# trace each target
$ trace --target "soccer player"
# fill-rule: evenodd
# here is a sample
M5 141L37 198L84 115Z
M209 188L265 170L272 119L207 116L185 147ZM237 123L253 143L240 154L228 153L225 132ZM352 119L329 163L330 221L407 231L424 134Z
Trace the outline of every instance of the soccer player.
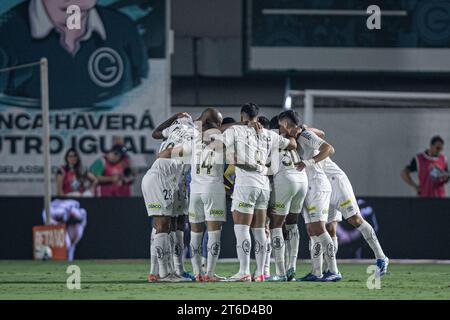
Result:
M264 281L263 269L266 258L266 240L265 227L267 210L270 194L270 187L267 175L268 170L266 166L269 156L272 151L276 152L280 149L296 149L296 143L294 138L287 139L267 129L261 129L259 133L253 128L246 126L233 126L224 132L227 160L231 154L237 159L236 174L236 180L232 197L232 206L234 227L237 243L236 247L240 265L239 272L229 278L229 281L251 281L252 277L250 273L250 252L251 248L250 227L251 225L255 243L255 255L257 267L253 277L253 281ZM259 107L253 103L246 103L241 109L241 121L252 123L257 123L258 119ZM253 171L239 166L239 164L246 164L258 168Z
M300 164L301 160L297 150L282 150L279 159L279 164L278 169L273 178L274 183L273 186L271 209L269 212L270 220L270 227L272 238L272 246L275 260L276 270L276 274L266 280L271 281L287 281L285 262L285 241L282 228L288 214L291 216L289 222L295 221L286 225L289 240L296 236L297 242L290 242L289 255L289 280L294 279L298 250L298 216L301 212L308 188L308 179L304 170L299 171L295 168ZM300 126L300 121L296 111L285 111L278 116L280 134L284 136L288 136L290 132Z
M389 260L384 253L381 247L375 232L371 225L362 217L352 186L345 172L334 162L329 157L323 161L323 169L329 180L332 188L328 220L326 227L328 232L332 238L336 254L338 249L338 241L336 233L337 222L341 221L343 216L345 220L360 231L365 240L372 250L376 258L377 274L382 277L387 271ZM325 269L324 277L329 276L329 271Z
M151 244L151 264L150 273L148 278L149 282L162 281L175 282L186 281L186 279L175 273L171 262L172 256L172 252L169 233L171 232L172 219L175 215L174 200L175 193L178 192L178 187L182 174L184 164L178 159L172 159L158 158L144 176L142 180L142 191L148 215L153 217L153 226L152 237L154 240ZM155 139L165 138L160 147L160 151L182 144L186 141L191 141L193 133L193 122L191 117L186 113L177 113L155 129L152 135ZM156 268L156 261L158 265Z
M216 108L208 108L203 113L208 121L201 121L202 128L196 127L194 139L180 147L166 150L160 157L169 157L173 156L190 157L191 171L191 197L189 203L189 220L191 227L191 260L196 281L205 281L214 282L222 280L215 275L215 268L220 252L222 224L226 221L225 189L223 184L224 158L222 135L219 129L222 121L222 116ZM207 247L207 261L206 274L202 273L201 262L202 242L206 220L208 238Z
M337 281L343 279L337 267L332 239L326 230L325 225L328 220L328 211L330 202L331 190L331 186L323 170L321 161L322 161L334 153L334 149L331 145L311 131L305 130L301 127L297 127L294 131L296 131L298 137L297 142L300 147L300 156L302 160L298 166L298 170L305 170L308 178L308 189L303 210L303 216L305 221L307 232L310 237L310 246L312 265L312 272L297 280L301 281ZM323 277L322 267L323 257L325 258L330 272L327 277Z

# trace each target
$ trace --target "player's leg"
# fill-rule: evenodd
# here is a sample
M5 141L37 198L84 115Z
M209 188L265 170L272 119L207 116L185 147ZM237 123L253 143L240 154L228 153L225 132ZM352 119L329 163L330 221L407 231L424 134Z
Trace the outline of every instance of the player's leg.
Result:
M286 272L287 280L290 281L295 278L296 269L300 238L299 234L298 225L298 221L300 213L301 213L308 189L308 185L307 181L302 183L296 183L295 188L293 188L295 192L291 202L289 210L291 212L287 215L285 224L287 237L288 241L288 246L285 247L288 252L288 262L286 265Z
M250 238L250 226L253 220L254 208L256 200L255 192L256 192L255 188L235 186L232 197L232 214L234 225L234 230L236 238L236 249L239 262L239 272L228 279L228 281L251 281L250 266L251 236Z
M308 278L308 275L302 279L307 281L309 278L313 278L312 280L322 279L322 263L319 263L319 257L316 255L321 254L319 250L322 250L328 266L333 276L327 277L325 281L337 281L341 279L341 276L337 268L333 243L330 236L326 230L325 225L327 218L331 192L325 191L316 191L312 190L308 194L306 198L305 222L307 223L307 231L311 238L313 251L312 252L313 269L312 276Z
M185 249L184 238L184 233L187 217L186 212L187 214L187 209L182 211L184 212L177 217L176 223L177 223L176 233L176 237L174 251L174 261L176 274L180 276L194 280L194 277L189 273L185 271L184 266L184 253Z
M378 268L378 273L381 277L387 272L387 268L389 263L389 260L384 253L382 249L377 236L372 226L358 213L347 219L348 222L360 231L366 241L374 253L377 260L376 264Z
M171 273L170 258L171 254L169 234L171 229L171 218L173 214L173 199L171 196L173 193L173 186L167 182L165 178L154 172L149 172L143 178L141 187L148 215L153 217L153 227L155 230L153 245L154 245L154 251L158 265L158 278L153 274L149 274L149 281L153 282L157 280L175 282L180 281L173 277ZM156 267L150 267L153 271Z
M153 222L156 233L154 238L155 250L157 258L158 263L159 277L164 278L171 274L170 258L171 254L170 242L169 235L171 227L171 216L153 216Z
M201 256L202 248L202 244L205 227L205 221L204 206L200 193L192 193L189 204L189 220L191 228L191 232L190 234L191 238L190 242L191 256L191 260L193 271L194 276L197 281L203 281L202 262L202 254Z
M296 269L299 247L300 238L299 233L298 225L299 213L289 213L286 218L285 224L286 232L286 254L288 258L286 262L286 272L287 280L290 281L295 278Z
M270 230L268 224L271 221L266 221L266 241L267 239L266 247L266 257L264 267L264 277L265 279L269 278L271 274L270 269L271 256L272 250L271 235Z
M253 237L255 242L254 251L256 263L256 270L254 274L253 280L258 282L260 281L264 281L264 266L266 258L266 246L267 240L265 228L267 217L267 209L269 205L270 195L270 191L268 190L258 189L255 204L254 216L251 224Z
M326 225L326 229L332 239L336 257L337 257L338 245L337 237L336 232L337 225L338 221L334 219L331 220L329 219ZM326 274L329 270L328 266L325 260L324 261L323 270Z
M202 194L202 199L205 206L205 216L207 223L208 234L207 251L207 266L206 270L205 281L219 281L224 280L220 277L216 276L215 271L216 265L220 254L221 244L221 236L222 226L226 219L226 202L225 193L221 194Z
M155 280L155 278L158 274L158 265L157 256L155 248L155 244L154 241L156 233L156 229L153 226L153 222L152 225L151 241L150 246L150 253L151 257L150 270L149 274L152 276L152 280Z
M285 258L285 241L282 228L289 210L291 204L292 196L295 192L292 185L288 183L284 186L280 184L275 183L273 187L271 203L271 208L269 212L271 240L272 244L272 250L274 257L276 270L274 275L267 280L269 281L286 281Z
M337 181L339 185L340 195L340 211L342 212L342 216L353 226L359 230L374 253L376 259L376 264L378 268L378 273L380 276L384 275L387 271L389 260L384 253L382 249L376 234L372 226L362 217L353 189L349 180L346 177Z

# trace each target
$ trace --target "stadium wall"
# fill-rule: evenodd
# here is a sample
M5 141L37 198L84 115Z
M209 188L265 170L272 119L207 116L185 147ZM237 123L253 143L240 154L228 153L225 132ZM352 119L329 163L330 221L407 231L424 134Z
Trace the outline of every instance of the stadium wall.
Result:
M364 197L365 204L361 206L363 215L375 228L381 243L386 253L390 258L401 259L450 259L448 226L450 222L450 199L385 198L379 197ZM80 259L131 259L149 257L150 223L141 198L96 198L80 199L80 205L88 211L88 220L84 235L77 247L75 258ZM0 259L32 259L32 226L42 224L42 199L37 197L1 197L2 221L0 236ZM351 228L345 221L340 224L338 258L373 258L370 250L360 237L359 232ZM236 258L235 241L232 224L230 220L223 228L223 244L220 258ZM310 255L307 250L308 243L303 222L300 222L300 258L306 258Z

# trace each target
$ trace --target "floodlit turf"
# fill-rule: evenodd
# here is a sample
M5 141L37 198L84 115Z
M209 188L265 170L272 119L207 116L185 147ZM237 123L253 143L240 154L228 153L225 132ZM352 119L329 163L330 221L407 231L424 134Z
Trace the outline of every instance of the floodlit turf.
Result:
M122 260L118 261L102 260L81 260L72 262L81 268L81 290L69 290L66 286L66 269L69 263L52 261L43 262L27 261L0 261L0 299L197 299L361 299L450 299L450 265L390 265L389 274L381 279L381 290L369 290L366 285L367 277L367 265L359 264L341 264L340 269L345 279L337 283L229 283L189 283L175 284L159 283L151 284L147 283L148 261ZM237 263L219 263L217 273L228 277L237 271ZM297 276L303 275L309 268L307 264L303 263L298 266Z

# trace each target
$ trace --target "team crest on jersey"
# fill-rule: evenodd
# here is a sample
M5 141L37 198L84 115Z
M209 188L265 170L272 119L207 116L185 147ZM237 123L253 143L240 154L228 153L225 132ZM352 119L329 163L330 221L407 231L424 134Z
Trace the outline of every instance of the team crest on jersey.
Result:
M308 212L313 213L315 212L316 208L316 206L314 205L307 207Z

